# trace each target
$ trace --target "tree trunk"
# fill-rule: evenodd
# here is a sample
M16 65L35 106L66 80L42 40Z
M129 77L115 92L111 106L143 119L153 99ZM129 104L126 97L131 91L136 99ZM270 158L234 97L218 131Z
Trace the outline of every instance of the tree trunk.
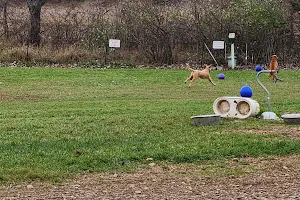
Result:
M39 46L41 41L40 31L40 27L41 17L40 18L41 13L41 9L44 4L47 1L45 0L27 0L27 4L29 9L30 19L30 27L29 34L28 43L33 45L34 46Z
M8 0L5 0L3 3L3 26L5 39L8 39L9 35L8 30L9 32L7 17L7 10Z

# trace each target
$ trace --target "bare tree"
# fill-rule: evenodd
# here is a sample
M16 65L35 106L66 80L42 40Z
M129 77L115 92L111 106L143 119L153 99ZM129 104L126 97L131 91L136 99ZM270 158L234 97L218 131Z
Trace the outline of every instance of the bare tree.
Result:
M40 28L41 16L40 18L41 13L41 9L47 0L27 0L27 4L29 9L30 17L30 26L28 42L33 45L35 46L39 46L40 44L41 37L40 36Z
M289 29L290 33L289 40L289 48L288 48L290 51L293 50L297 43L295 40L295 34L300 35L299 34L299 24L296 23L296 16L299 14L300 10L300 1L298 0L289 0L288 2L289 20ZM298 50L298 48L295 49ZM297 33L298 31L298 34Z
M7 13L8 1L9 0L3 0L1 1L3 13L3 25L4 35L5 39L8 39L9 35L8 30L9 32L8 27Z

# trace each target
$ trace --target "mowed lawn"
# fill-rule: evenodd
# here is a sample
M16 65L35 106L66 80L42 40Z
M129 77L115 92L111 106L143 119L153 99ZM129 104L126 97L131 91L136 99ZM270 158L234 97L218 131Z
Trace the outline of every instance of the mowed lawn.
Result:
M0 182L5 183L33 180L52 181L62 181L66 178L78 173L97 172L108 172L133 170L137 167L149 162L146 158L152 158L154 163L194 163L242 157L247 156L283 155L300 153L300 141L280 133L284 129L299 130L300 126L294 125L285 125L282 120L270 121L253 118L243 120L235 119L222 119L220 125L196 127L191 124L191 116L203 114L213 114L213 103L216 98L223 96L239 96L240 88L244 85L252 86L254 94L252 98L260 103L261 111L267 111L267 96L263 89L256 83L256 71L222 71L227 77L223 80L218 80L217 76L221 71L211 71L211 76L217 85L213 86L206 80L197 80L191 89L183 82L191 73L186 70L124 69L67 69L45 68L9 68L1 67L0 72ZM262 74L260 79L270 91L272 111L280 115L286 112L300 112L300 71L282 70L278 75L285 81L275 84L270 81L266 74Z

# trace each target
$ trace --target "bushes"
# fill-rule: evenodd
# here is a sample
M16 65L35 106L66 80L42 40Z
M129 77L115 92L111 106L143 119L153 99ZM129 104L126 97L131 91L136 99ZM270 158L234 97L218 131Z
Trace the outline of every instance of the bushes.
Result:
M236 52L241 64L246 64L246 53L251 62L265 64L271 54L276 54L281 58L286 58L280 62L282 63L293 58L293 62L299 62L297 51L297 44L299 38L295 37L297 31L294 26L296 22L289 14L289 5L276 0L264 1L258 5L255 0L247 1L221 1L217 0L206 2L196 0L188 1L151 1L143 0L111 1L98 0L94 1L77 1L70 4L66 1L53 3L49 2L43 7L41 30L42 41L39 52L49 52L49 54L31 53L27 56L35 60L49 60L48 55L57 62L76 62L84 60L95 59L102 63L109 61L120 62L127 62L131 64L139 64L143 63L154 64L170 64L190 61L198 63L214 63L203 44L207 44L212 50L212 40L227 40L229 32L236 32ZM20 52L26 53L26 42L28 35L28 8L24 5L10 3L8 8L8 39L0 38L5 47L11 49L20 48ZM121 48L112 50L108 48L108 39L121 39ZM2 60L9 60L13 57L23 59L23 56L17 56L11 51L3 51ZM216 58L225 58L224 51L212 51ZM4 26L0 26L0 32L4 32ZM226 52L230 51L228 44ZM227 61L221 60L223 64ZM283 64L293 64L287 62Z

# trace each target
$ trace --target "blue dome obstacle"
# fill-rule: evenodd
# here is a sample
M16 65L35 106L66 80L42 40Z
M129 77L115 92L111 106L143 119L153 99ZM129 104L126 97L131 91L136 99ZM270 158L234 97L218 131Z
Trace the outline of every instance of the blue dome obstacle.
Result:
M219 73L221 74L218 74L218 79L223 80L225 79L225 75L223 73Z
M248 97L248 98L252 97L253 93L253 91L251 87L246 85L244 86L240 89L240 93L241 97Z
M255 68L256 72L258 72L262 70L262 67L259 65L258 64Z

